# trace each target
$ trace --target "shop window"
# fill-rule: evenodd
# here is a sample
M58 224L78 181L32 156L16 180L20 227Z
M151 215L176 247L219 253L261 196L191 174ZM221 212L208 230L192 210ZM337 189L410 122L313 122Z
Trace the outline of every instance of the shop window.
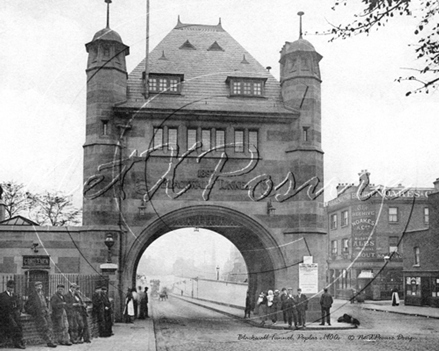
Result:
M421 295L421 287L420 289L421 283L421 278L419 277L407 277L406 280L406 295L409 296L413 296L420 297Z
M439 295L439 278L437 277L433 278L432 279L431 285L432 287L432 297L438 297Z

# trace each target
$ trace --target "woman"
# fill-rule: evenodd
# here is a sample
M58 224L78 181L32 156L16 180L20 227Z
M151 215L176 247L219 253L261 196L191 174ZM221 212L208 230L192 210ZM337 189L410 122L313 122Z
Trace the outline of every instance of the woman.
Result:
M260 317L261 323L259 324L264 325L266 320L267 320L267 298L265 293L263 292L261 292L258 298L257 303L258 313Z
M392 289L392 306L399 306L400 300L399 301L398 289L395 287L396 288Z
M270 320L274 323L276 322L276 317L274 312L275 310L275 306L276 306L274 302L274 294L272 290L268 290L267 301L267 315Z
M135 307L132 289L128 289L126 296L125 302L124 317L125 323L133 323L135 315Z

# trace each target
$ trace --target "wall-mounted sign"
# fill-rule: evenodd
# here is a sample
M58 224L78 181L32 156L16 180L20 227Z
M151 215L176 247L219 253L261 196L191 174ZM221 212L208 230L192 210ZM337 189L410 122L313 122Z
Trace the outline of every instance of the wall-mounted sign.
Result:
M352 233L352 252L353 258L362 261L376 260L376 235L374 226L376 222L376 214L375 205L364 203L353 207L351 219Z
M36 268L50 268L50 260L49 256L23 256L23 268L29 268L27 269Z
M302 293L309 294L313 294L318 292L318 263L312 263L310 264L299 264L299 286L302 290Z

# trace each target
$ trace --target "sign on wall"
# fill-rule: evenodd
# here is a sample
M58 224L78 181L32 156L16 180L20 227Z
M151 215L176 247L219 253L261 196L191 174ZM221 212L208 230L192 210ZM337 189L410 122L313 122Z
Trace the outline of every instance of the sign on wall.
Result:
M311 293L313 294L318 292L318 263L303 263L299 265L299 286L302 290L302 293Z
M23 268L29 268L27 269L38 268L50 268L50 260L49 256L23 256Z
M376 235L374 227L376 220L376 210L374 205L366 203L353 206L351 219L352 231L352 249L353 259L356 259L360 261L376 260Z

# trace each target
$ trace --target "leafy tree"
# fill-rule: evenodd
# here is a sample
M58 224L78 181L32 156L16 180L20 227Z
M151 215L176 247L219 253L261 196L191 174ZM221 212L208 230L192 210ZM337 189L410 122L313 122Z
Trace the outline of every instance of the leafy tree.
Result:
M5 209L5 215L6 219L8 219L28 211L31 202L29 197L30 193L26 191L25 187L23 184L11 181L0 183L1 188L3 192L1 196Z
M31 195L30 214L31 219L40 225L62 226L73 225L81 224L81 216L82 210L74 207L70 198L70 197L60 192L46 192L43 194Z
M333 28L327 33L333 36L330 41L340 38L345 39L358 34L368 34L375 28L376 30L386 25L389 21L398 16L413 16L419 20L418 26L414 29L414 33L417 38L417 44L409 44L415 47L415 55L418 63L417 67L407 68L415 74L397 78L396 81L413 81L418 83L418 88L406 93L407 96L413 93L424 92L428 93L430 90L438 88L439 58L439 25L438 21L439 7L439 0L360 0L363 4L363 8L360 13L355 15L355 20L348 24L332 25ZM336 0L332 9L335 10L341 5L346 5L348 0Z

